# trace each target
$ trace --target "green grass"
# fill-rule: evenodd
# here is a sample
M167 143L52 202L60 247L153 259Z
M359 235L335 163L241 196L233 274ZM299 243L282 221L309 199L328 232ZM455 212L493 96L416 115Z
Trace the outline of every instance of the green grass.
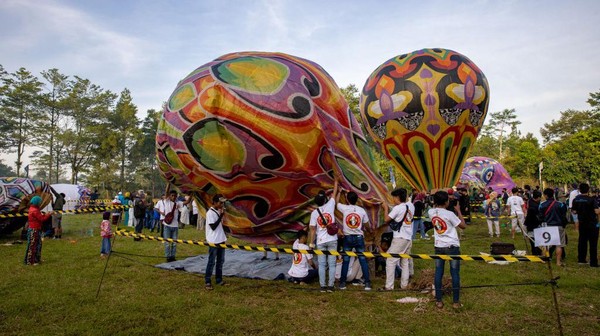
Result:
M305 287L296 286L284 281L269 281L229 278L230 287L217 287L211 292L204 291L202 277L182 272L164 270L148 266L163 262L163 245L152 241L134 242L132 238L117 237L113 250L152 257L132 257L132 261L114 256L110 259L99 298L96 293L106 260L100 259L99 214L63 216L65 230L63 240L45 240L42 254L44 262L38 266L22 265L25 245L0 245L0 335L376 335L416 334L421 335L545 335L558 334L550 287L541 285L482 288L466 288L460 293L464 308L455 312L450 306L450 298L445 296L446 308L438 310L430 301L423 312L414 312L415 304L401 304L394 301L405 296L429 297L415 292L366 292L352 289L327 295L316 291L318 284ZM600 270L576 265L576 234L570 226L568 230L571 242L568 248L567 268L557 269L553 266L555 274L561 277L557 291L565 335L600 335ZM461 262L462 286L470 286L544 281L549 279L547 265L535 263L517 263L506 266L492 265L481 262ZM487 252L493 239L487 237L487 226L481 221L467 227L461 249L464 254ZM198 255L208 250L202 246L178 245L178 256ZM433 241L417 241L413 244L413 253L433 253ZM180 238L201 240L204 234L192 229L180 230ZM433 261L415 260L415 278L424 270L433 268ZM0 244L15 241L19 236L0 237ZM384 279L374 278L374 288L381 287ZM524 241L516 240L518 249L524 249ZM503 241L510 240L508 232L504 231ZM88 236L90 227L95 236Z

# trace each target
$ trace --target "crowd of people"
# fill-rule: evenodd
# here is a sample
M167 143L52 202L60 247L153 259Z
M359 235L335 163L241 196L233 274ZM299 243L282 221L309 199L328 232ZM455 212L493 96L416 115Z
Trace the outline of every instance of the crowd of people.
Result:
M578 233L578 263L598 267L597 250L599 228L598 219L600 212L598 191L591 192L588 183L575 184L569 194L561 194L552 188L514 188L498 193L491 189L485 190L474 188L470 191L465 188L442 190L429 194L398 188L391 192L394 205L382 204L385 219L378 232L383 232L382 238L375 241L374 252L386 252L396 254L411 254L413 239L430 239L427 230L433 229L433 245L435 254L459 255L462 232L470 221L472 214L481 213L485 216L490 237L500 237L500 217L510 218L512 239L519 232L530 240L532 253L540 255L542 251L533 242L534 229L545 226L558 228L560 243L551 247L550 252L556 254L557 265L564 265L564 248L568 239L565 228L569 221L573 222ZM311 213L308 230L299 232L292 248L302 250L314 249L365 252L365 233L372 233L372 228L378 226L371 223L356 193L342 191L336 178L332 193L320 192L314 198L316 209ZM144 228L161 233L162 238L176 240L180 229L186 225L198 223L198 206L191 196L178 196L177 191L171 191L154 202L151 196L140 190L134 193L118 194L113 201L115 208L112 212L105 212L100 226L102 239L101 256L106 257L110 252L111 224L125 223L141 233ZM371 276L367 260L363 255L356 258L319 254L315 265L312 254L295 253L288 274L292 282L302 284L318 279L322 292L333 292L336 279L340 290L345 290L350 282L364 286L365 290L372 290ZM35 195L30 202L25 263L35 265L41 261L42 223L51 217L56 238L61 238L61 211L65 201L59 196L53 203L53 211L44 215L40 210L41 198ZM217 193L206 213L204 229L207 243L218 245L227 242L225 209L226 197ZM385 285L380 290L394 290L396 278L400 278L400 289L409 287L409 278L413 273L412 258L377 258L375 270L385 269ZM216 285L225 285L223 278L224 249L211 246L205 274L205 289L212 290L213 269ZM453 307L460 307L460 260L451 260L450 265ZM438 258L435 262L434 288L437 307L442 307L442 283L445 261ZM168 262L176 260L176 243L165 242L165 256ZM341 213L341 226L336 223L335 210Z

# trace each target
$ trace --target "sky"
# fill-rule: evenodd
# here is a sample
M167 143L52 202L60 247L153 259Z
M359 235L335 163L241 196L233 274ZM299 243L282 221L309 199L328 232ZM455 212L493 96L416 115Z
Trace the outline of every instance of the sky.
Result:
M361 90L369 75L381 64L392 57L424 48L447 48L461 53L471 59L486 75L490 88L490 103L488 113L513 107L521 124L518 129L524 134L530 132L539 138L539 130L544 124L560 117L560 112L569 109L587 109L588 93L600 91L600 31L598 24L600 1L476 1L302 1L298 0L218 1L94 0L78 1L56 0L0 0L0 63L9 73L23 67L40 77L40 71L57 68L62 74L86 78L105 89L118 93L128 87L138 108L138 117L143 119L148 109L160 109L182 78L198 67L224 54L239 51L263 51L282 52L308 59L321 65L341 88L353 83Z

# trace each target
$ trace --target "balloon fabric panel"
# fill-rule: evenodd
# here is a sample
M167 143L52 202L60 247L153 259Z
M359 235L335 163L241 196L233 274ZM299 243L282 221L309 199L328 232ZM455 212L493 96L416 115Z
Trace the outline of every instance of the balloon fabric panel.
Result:
M362 91L360 106L362 118L370 136L374 139L383 153L397 166L408 181L414 188L425 191L452 186L458 179L463 165L484 121L487 111L489 96L489 88L486 78L476 65L464 56L453 50L437 49L424 49L392 58L376 69L367 80Z
M373 224L378 222L379 203L389 198L384 182L376 171L365 137L333 79L318 65L308 60L280 53L242 52L225 55L196 69L180 82L167 103L157 131L157 156L162 176L184 192L192 192L205 209L210 206L212 196L220 192L228 198L226 227L235 236L256 243L281 243L293 241L297 231L305 229L314 206L312 199L320 190L332 188L334 173L342 177L342 188L356 192L363 200Z

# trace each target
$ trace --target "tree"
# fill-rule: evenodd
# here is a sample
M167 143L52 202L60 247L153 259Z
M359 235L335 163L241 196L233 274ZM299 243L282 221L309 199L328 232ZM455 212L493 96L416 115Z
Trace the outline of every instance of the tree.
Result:
M538 174L538 166L542 156L542 151L538 139L534 137L532 133L529 133L524 137L519 138L510 156L507 157L503 165L510 173L511 177L515 178L532 179L537 180Z
M137 142L140 133L138 127L139 121L136 116L137 108L132 102L132 98L129 89L124 89L121 93L115 108L108 116L108 121L110 129L109 135L105 138L108 142L108 146L116 155L120 170L119 179L119 185L120 189L125 188L126 175L125 173L126 167L129 162L129 158L131 147Z
M63 133L58 135L57 140L64 146L65 160L69 163L71 170L71 183L76 184L78 180L78 174L86 170L92 160L97 157L96 151L100 146L101 141L105 138L107 130L107 117L116 97L112 92L106 91L88 80L75 76L74 80L70 81L68 88L69 92L65 101L66 111L65 115L69 118L66 122L67 129Z
M353 84L350 84L345 87L340 89L341 92L345 99L348 104L349 108L352 112L357 120L361 120L360 115L359 107L360 97L360 93L357 87Z
M158 122L161 115L161 111L150 109L142 122L140 130L141 135L131 150L131 154L132 161L136 162L136 177L140 186L146 190L151 190L152 195L157 195L157 190L164 190L164 185L163 180L159 179L158 168L156 164L156 133L158 126Z
M8 177L15 176L15 172L12 169L12 168L6 165L2 162L0 160L0 176L4 177Z
M485 157L496 158L498 153L498 143L497 139L491 136L487 135L480 134L478 137L471 150L469 156L481 156Z
M36 134L35 129L35 125L42 116L39 110L39 94L43 84L25 68L21 68L15 72L2 78L3 87L3 91L1 103L2 113L5 119L7 130L2 136L8 143L8 152L16 152L17 156L16 165L16 174L20 175L22 163L22 157L26 146L32 142Z
M46 91L41 97L41 110L45 116L40 120L36 128L38 135L38 146L45 149L47 153L39 153L35 163L43 169L48 171L47 174L42 174L50 181L58 182L61 171L61 158L64 156L61 151L62 146L55 141L60 130L60 123L66 111L66 102L68 91L68 76L62 74L55 68L40 73L47 82Z
M4 101L5 97L8 87L5 83L6 83L7 73L1 64L0 67L0 102ZM1 111L0 116L0 134L7 134L10 129L11 124L9 123L11 122L8 117L4 112L4 109L0 107ZM5 151L9 149L11 145L6 137L2 136L0 139L0 151Z
M503 148L504 141L511 136L519 135L518 134L517 126L522 123L517 120L515 109L505 109L501 111L491 113L489 123L483 127L482 134L497 138L499 146L498 158L501 162L505 154Z
M549 123L545 123L540 132L546 144L561 140L583 130L600 125L600 110L582 111L568 109L568 110L560 112L561 117L557 120L553 120ZM591 98L589 101L595 102Z

